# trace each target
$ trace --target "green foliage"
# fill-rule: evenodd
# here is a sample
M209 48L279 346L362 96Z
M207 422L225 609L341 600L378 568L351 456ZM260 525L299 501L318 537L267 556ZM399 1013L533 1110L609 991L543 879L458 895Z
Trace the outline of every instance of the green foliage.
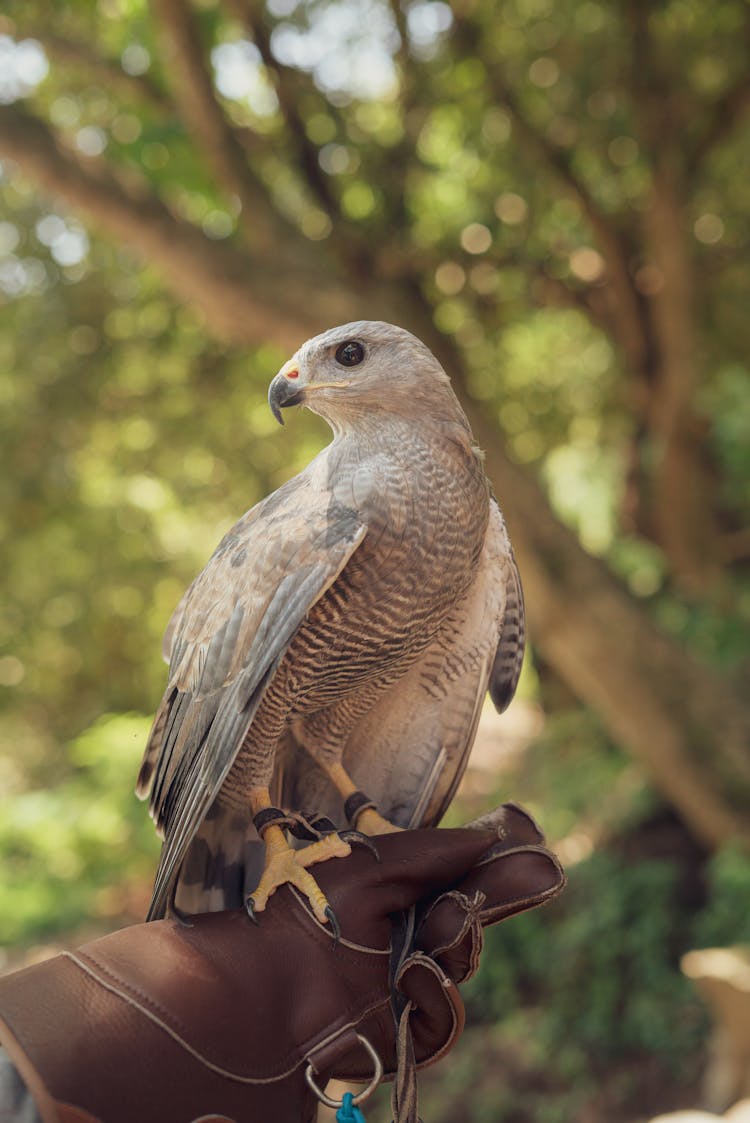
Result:
M725 498L731 495L730 503L739 501L745 513L750 514L750 424L747 408L747 370L739 364L732 364L721 368L717 373L716 379L704 392L705 407L713 419L712 432L712 444L714 453L722 467L722 475Z
M691 983L679 972L679 955L693 947L750 944L750 861L739 849L725 848L706 864L706 897L698 912L682 887L686 869L675 859L627 859L603 850L570 867L568 888L557 902L489 930L479 972L464 989L470 1025L485 1027L458 1067L437 1076L427 1093L436 1123L453 1118L451 1108L470 1099L474 1080L482 1080L485 1061L476 1055L485 1033L493 1036L494 1080L482 1084L481 1110L497 1121L527 1119L555 1123L574 1117L584 1102L596 1096L605 1072L611 1104L638 1104L646 1069L650 1079L664 1084L681 1077L690 1081L696 1051L706 1030L706 1014ZM520 1067L527 1075L505 1094L502 1070L507 1063L511 1073Z
M420 1112L435 1123L451 1123L455 1119L501 1123L562 1123L582 1117L634 1118L657 1088L655 1103L673 1083L682 1087L683 1099L693 1082L700 1044L706 1032L707 1015L690 982L678 971L679 955L700 943L723 946L749 940L750 868L747 857L729 848L707 864L708 890L704 905L697 912L681 886L686 871L677 859L627 859L604 850L570 867L568 887L557 901L488 930L479 972L462 990L468 1013L468 1030L449 1061L420 1077ZM387 1109L379 1105L373 1119L388 1122Z
M149 719L136 715L106 715L72 743L68 753L69 776L54 788L27 790L0 807L0 849L4 868L0 888L0 945L22 943L70 930L86 922L115 924L128 910L128 890L149 882L158 852L158 842L149 818L133 794L133 783L150 723Z
M680 856L647 858L648 842L641 826L655 811L654 797L630 762L610 742L593 714L568 706L541 682L550 711L542 731L517 762L502 770L502 789L494 791L488 802L513 796L537 816L567 868L569 883L559 900L488 930L479 973L462 989L467 1006L470 1041L458 1060L424 1080L423 1114L439 1123L457 1118L484 1118L511 1123L562 1123L591 1110L627 1118L642 1108L647 1085L665 1088L691 1079L708 1020L692 986L679 969L680 954L702 943L736 943L746 939L750 886L750 867L741 852L724 851L707 865L703 891L699 873ZM645 841L634 856L609 841L614 837ZM457 825L482 807L452 807L450 824Z
M457 1118L562 1123L591 1110L626 1118L637 1114L651 1088L691 1082L708 1025L707 1013L679 965L680 955L694 947L750 944L750 860L740 848L725 847L698 869L675 848L674 856L647 857L650 836L641 826L657 811L654 798L635 769L609 741L593 714L568 706L541 678L549 713L542 731L516 764L503 769L502 784L487 801L515 797L538 817L550 838L557 839L570 882L558 901L488 930L479 972L464 989L470 1037L458 1059L421 1081L423 1114L439 1123ZM451 809L451 826L463 822L482 807L464 803ZM641 846L613 845L614 836Z
M750 946L750 857L738 847L727 846L715 854L708 863L706 872L707 890L707 904L697 916L691 928L691 947L717 947L739 944Z
M627 1103L634 1112L643 1094L644 1072L663 1085L688 1072L705 1029L705 1017L691 987L676 968L678 953L687 947L688 914L679 901L677 866L669 861L629 862L607 853L597 853L571 868L569 884L561 900L488 931L479 974L464 988L471 1025L497 1024L494 1030L495 1079L482 1085L481 1103L487 1119L564 1123L599 1096L619 1113ZM443 1076L449 1097L459 1083L463 1094L470 1095L471 1085L464 1086L458 1073ZM436 1123L452 1118L450 1112L436 1111ZM432 1089L437 1104L441 1089Z

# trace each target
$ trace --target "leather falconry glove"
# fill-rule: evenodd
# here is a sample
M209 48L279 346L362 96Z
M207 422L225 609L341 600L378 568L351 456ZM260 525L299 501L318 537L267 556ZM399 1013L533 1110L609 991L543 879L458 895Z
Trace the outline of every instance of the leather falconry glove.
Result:
M289 886L276 893L256 927L242 910L193 916L187 926L171 919L130 927L0 979L0 1040L27 1086L43 1123L193 1123L207 1121L313 1123L318 1103L312 1084L323 1090L331 1077L372 1085L380 1064L385 1078L395 1080L393 1104L397 1123L417 1121L415 1070L439 1059L453 1046L464 1025L463 1005L456 986L476 971L482 944L482 928L547 901L561 890L565 876L529 815L511 803L465 829L425 829L378 836L379 862L363 847L348 857L321 864L315 871L340 923L340 939L316 920L306 900Z

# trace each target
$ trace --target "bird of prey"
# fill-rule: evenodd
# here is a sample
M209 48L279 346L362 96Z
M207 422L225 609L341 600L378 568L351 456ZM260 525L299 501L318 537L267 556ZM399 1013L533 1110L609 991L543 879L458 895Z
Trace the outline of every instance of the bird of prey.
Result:
M137 783L164 840L148 919L176 910L209 911L247 903L252 915L263 910L274 889L290 882L307 899L321 924L336 922L308 867L351 850L346 834L330 829L308 847L292 847L286 836L290 812L324 812L336 828L348 821L366 835L438 823L465 769L486 691L501 712L514 696L523 657L524 623L520 580L503 519L483 471L483 458L445 372L427 347L407 331L383 322L359 321L329 330L305 343L269 384L269 405L280 422L282 408L302 404L328 421L334 439L303 471L245 514L222 541L173 614L163 642L169 680L153 724ZM262 866L253 871L249 850L262 854Z

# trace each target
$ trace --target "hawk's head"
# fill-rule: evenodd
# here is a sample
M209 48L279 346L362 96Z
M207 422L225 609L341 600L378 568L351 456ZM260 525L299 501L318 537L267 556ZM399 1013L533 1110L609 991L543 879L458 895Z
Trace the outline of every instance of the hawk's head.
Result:
M334 328L306 342L280 370L269 386L269 402L275 417L282 423L281 409L292 405L303 404L326 419L335 429L374 413L395 412L404 415L434 412L436 400L442 399L442 413L447 401L456 402L447 377L438 362L425 345L404 329L379 321L359 321Z

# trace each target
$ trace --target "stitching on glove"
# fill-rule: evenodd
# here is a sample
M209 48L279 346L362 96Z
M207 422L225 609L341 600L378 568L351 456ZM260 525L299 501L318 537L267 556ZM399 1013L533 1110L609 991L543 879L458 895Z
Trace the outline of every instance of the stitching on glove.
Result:
M129 999L133 1005L145 1008L147 1005L159 1021L169 1018L174 1025L179 1031L187 1036L188 1030L184 1023L143 990L115 974L107 964L90 954L80 950L76 953L70 952L62 952L65 957L70 959L103 986L115 993L121 994L120 987L126 987L133 997ZM107 984L101 976L105 977L111 985Z
M314 914L307 898L300 893L294 885L286 886L292 893L300 905L322 934L326 936L329 942L334 942L335 938L327 924L323 925ZM338 944L364 954L383 956L390 956L391 952L390 942L388 948L374 948L367 945L362 945L347 939L343 935L338 938Z
M132 996L99 976L94 969L72 953L61 953L73 961L82 970L96 981L98 985L116 995L163 1030L183 1049L208 1069L243 1084L264 1085L275 1083L289 1076L306 1061L310 1048L302 1044L296 1048L302 1054L288 1067L268 1077L252 1077L225 1068L207 1058L179 1035L169 1023L158 1017L156 1013L140 1003ZM359 1014L356 1020L338 1027L329 1037L334 1037L350 1026L355 1027L368 1017L388 1006L388 999L380 999L368 1006L358 1006ZM329 1038L324 1038L312 1048L320 1048Z
M487 897L481 890L476 890L471 898L456 890L452 890L438 898L429 909L417 934L418 942L423 927L426 925L433 911L444 901L449 900L455 903L463 915L461 926L455 933L450 942L434 946L430 945L429 954L434 960L455 951L466 941L467 937L471 937L465 971L457 978L451 977L455 983L463 983L473 975L478 968L484 941L481 920L481 908Z

